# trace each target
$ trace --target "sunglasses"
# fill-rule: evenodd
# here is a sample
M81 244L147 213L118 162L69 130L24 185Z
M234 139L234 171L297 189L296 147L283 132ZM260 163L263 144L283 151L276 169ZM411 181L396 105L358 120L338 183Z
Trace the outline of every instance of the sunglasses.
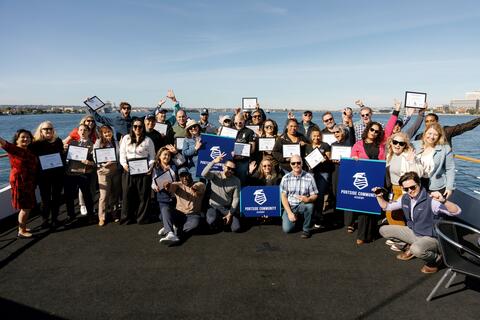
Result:
M312 116L312 114L310 113L304 113L304 116Z
M404 146L406 145L406 142L394 140L392 140L392 144L394 145L398 145L403 147Z
M361 117L369 117L370 115L370 113L366 113L368 114L361 114Z
M261 118L261 116L259 115L253 115L252 118Z
M86 120L83 122L88 123L94 122L94 120Z
M404 187L402 188L404 192L413 191L417 189L417 185L416 184L408 187Z
M381 131L379 130L375 130L377 129L370 128L369 131L373 133L373 132L377 134Z
M322 121L327 122L333 121L333 118L328 118L330 119L325 119Z
M294 166L295 165L301 165L301 162L299 161L297 162L290 162L290 165Z
M40 130L47 131L53 131L53 128L43 128Z
M135 129L139 129L144 128L140 125L133 125L134 130Z
M233 167L226 166L227 171L235 171L235 168Z

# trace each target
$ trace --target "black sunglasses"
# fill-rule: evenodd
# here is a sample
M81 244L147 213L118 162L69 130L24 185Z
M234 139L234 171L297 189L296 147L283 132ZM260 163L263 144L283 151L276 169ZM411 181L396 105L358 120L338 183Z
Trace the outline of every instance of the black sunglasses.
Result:
M291 162L289 163L293 166L294 165L301 165L301 162L299 161L297 162Z
M379 130L375 130L377 129L370 128L369 131L371 132L375 132L377 134L381 131Z
M412 191L416 190L417 186L416 184L408 187L404 187L402 188L404 192L408 192L409 190Z
M235 171L235 168L227 166L225 166L228 171Z
M406 142L394 140L392 140L392 144L394 145L398 145L403 147L404 146L406 145Z
M133 125L133 127L134 129L143 128L141 125Z
M330 119L325 119L322 121L327 122L333 121L333 118L328 118Z

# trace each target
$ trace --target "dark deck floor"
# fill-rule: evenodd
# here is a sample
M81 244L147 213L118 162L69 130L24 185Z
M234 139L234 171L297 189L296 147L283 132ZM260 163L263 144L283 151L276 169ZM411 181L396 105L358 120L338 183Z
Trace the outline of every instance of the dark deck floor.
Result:
M166 247L158 243L159 224L121 226L111 223L102 228L93 225L39 234L32 240L15 239L15 228L4 231L0 237L0 311L2 319L12 318L121 319L351 319L359 318L378 319L478 319L480 315L480 294L478 290L466 289L461 275L452 288L440 290L437 298L427 304L425 299L443 272L433 275L420 274L422 262L418 260L403 262L395 259L395 253L387 248L383 240L359 247L354 244L355 237L340 229L316 234L309 240L301 240L298 234L284 235L279 225L258 225L241 234L223 233L211 235L195 235L179 247ZM40 218L35 218L31 225L38 225Z

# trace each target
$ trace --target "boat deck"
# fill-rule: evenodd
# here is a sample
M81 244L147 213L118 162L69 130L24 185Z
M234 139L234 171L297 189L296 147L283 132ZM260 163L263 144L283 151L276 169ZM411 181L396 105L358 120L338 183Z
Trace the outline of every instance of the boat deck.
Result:
M34 239L17 239L15 227L2 231L0 238L0 308L3 319L59 319L225 319L478 319L480 312L480 290L477 282L469 281L466 288L463 276L458 276L450 289L439 290L436 298L428 303L424 300L444 272L433 275L425 275L419 272L423 262L417 259L406 262L395 259L395 253L387 248L382 239L360 247L355 245L355 236L346 233L344 228L314 234L309 240L300 239L300 233L285 235L279 225L271 224L252 225L245 233L196 234L178 247L167 247L158 243L157 233L160 223L122 226L111 223L102 228L95 225L77 226L67 229L61 227L54 232L39 232ZM37 216L29 225L34 226L41 222Z

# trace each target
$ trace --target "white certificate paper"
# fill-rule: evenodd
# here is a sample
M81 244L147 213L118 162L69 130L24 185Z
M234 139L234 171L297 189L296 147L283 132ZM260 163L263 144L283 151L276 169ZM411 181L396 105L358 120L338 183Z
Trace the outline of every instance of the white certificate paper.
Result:
M89 98L83 102L88 106L88 107L94 111L96 111L101 108L105 105L97 96L92 96L94 97Z
M332 146L331 149L331 159L334 160L339 160L342 158L350 158L351 156L351 151L352 147L346 146Z
M250 157L250 151L251 145L248 143L235 143L234 148L234 154L238 156L241 156Z
M425 106L427 95L426 93L406 91L405 96L405 107L418 108L422 109L426 107Z
M242 109L245 110L251 110L256 109L257 103L257 98L255 97L249 97L247 98L242 98Z
M97 163L115 162L117 161L116 152L115 148L111 147L109 148L98 148L94 149L96 162Z
M284 144L282 145L283 151L283 158L289 158L293 155L301 155L300 150L300 144Z
M259 125L258 125L247 125L246 127L252 130L252 132L253 130L256 135L258 131L259 131L260 127Z
M80 161L87 160L87 159L89 148L85 147L81 147L77 146L69 145L67 153L67 160L71 160Z
M172 159L176 166L179 167L184 164L186 160L184 156L179 152L172 158L174 159Z
M183 137L179 137L175 138L175 145L177 150L183 150L183 146L185 138Z
M324 162L325 160L325 158L317 147L314 150L305 157L305 159L307 163L310 168L311 169L315 168L318 164Z
M258 139L259 151L272 151L274 147L276 140L275 138L260 138Z
M63 163L61 158L60 153L53 153L55 154L51 154L40 156L39 155L39 159L41 166L42 170L46 170L59 167L63 167Z
M126 162L128 162L129 171L130 175L134 175L143 174L147 173L149 169L148 166L148 162L147 158L140 158L138 159L130 159Z
M335 134L323 134L323 136L322 141L330 145L334 142L336 142L337 141L334 135Z
M167 124L160 123L156 123L154 129L160 133L160 134L165 135L166 135L167 130L168 126Z
M220 131L219 137L220 136L227 137L236 139L238 132L238 130L232 128L226 127L222 127Z
M155 179L155 183L160 190L164 189L164 183L167 182L173 182L174 180L170 171L169 169L168 171L166 171L162 174L161 175L156 177Z

